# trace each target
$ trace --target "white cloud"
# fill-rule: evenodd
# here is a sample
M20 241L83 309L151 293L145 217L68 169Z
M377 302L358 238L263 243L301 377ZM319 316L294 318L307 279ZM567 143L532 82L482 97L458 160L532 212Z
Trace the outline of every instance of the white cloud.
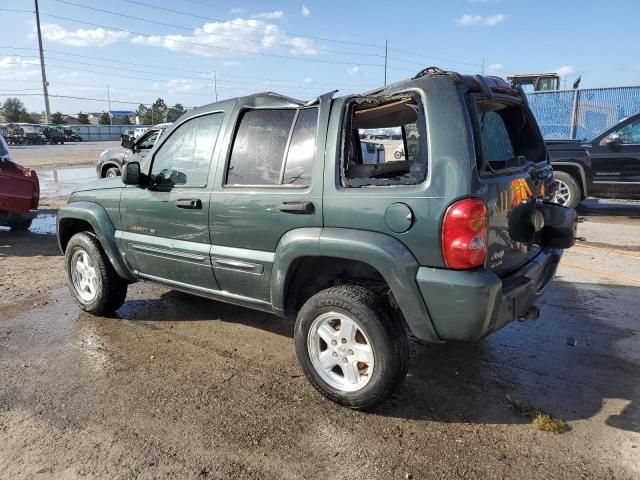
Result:
M499 63L494 63L496 64L492 64L488 65L487 69L489 73L495 73L502 72L504 69L504 65Z
M240 64L240 62L236 61L226 61L221 65L226 66L239 66Z
M313 40L299 37L291 38L287 37L276 25L256 19L238 19L222 22L209 22L195 29L191 35L173 35L137 36L132 39L133 43L160 47L175 51L187 52L198 55L214 57L235 56L264 52L281 45L290 47L290 52L294 54L312 55L318 52Z
M308 38L297 37L289 39L292 48L290 50L291 54L313 55L317 53L318 51L313 40Z
M562 78L566 77L574 72L574 70L573 66L567 65L568 66L563 66L556 69L556 73Z
M347 68L347 71L348 75L353 76L358 76L361 72L359 66L355 66L353 67Z
M454 18L454 23L459 26L473 26L477 25L490 26L494 26L505 21L507 17L503 14L498 14L486 16L465 14L460 17L455 19Z
M28 60L17 57L7 56L0 59L0 79L21 80L30 78L39 75L40 71L40 62L36 59L30 59Z
M308 77L303 79L303 83L304 83L308 84L313 82L313 79L310 77Z
M164 86L172 93L194 93L201 92L207 89L207 85L205 84L193 82L192 80L184 79L173 79L165 83L167 84Z
M46 41L61 43L66 45L86 47L87 46L95 46L102 47L125 39L129 36L128 32L108 30L103 28L89 29L80 29L73 31L69 31L62 27L56 24L46 24L42 26L42 33Z
M303 4L302 7L302 15L306 17L310 16L311 12L310 9Z
M281 11L274 11L270 12L264 12L253 15L253 18L269 19L273 20L277 19L281 19L284 15L285 14Z

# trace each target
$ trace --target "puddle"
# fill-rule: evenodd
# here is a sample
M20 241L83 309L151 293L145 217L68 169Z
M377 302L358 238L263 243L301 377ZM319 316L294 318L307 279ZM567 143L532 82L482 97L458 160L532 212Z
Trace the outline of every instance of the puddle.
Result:
M56 235L56 213L39 213L37 217L33 219L29 232L23 232L28 233L40 235ZM9 232L10 228L7 226L0 226L0 231Z
M95 167L79 167L77 168L71 168L44 170L38 170L37 172L40 182L40 194L41 198L52 197L67 196L79 186L86 184L97 179Z
M33 219L32 224L29 230L31 233L38 234L54 235L56 232L56 215L51 213L40 213L37 217Z

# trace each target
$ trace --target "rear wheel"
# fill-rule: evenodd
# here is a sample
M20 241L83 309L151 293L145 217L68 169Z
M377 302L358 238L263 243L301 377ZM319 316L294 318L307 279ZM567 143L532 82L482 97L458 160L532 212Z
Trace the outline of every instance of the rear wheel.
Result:
M568 173L560 171L555 171L553 175L557 188L554 198L554 202L570 208L575 208L580 203L582 195L580 187L574 177Z
M106 171L105 176L106 178L110 178L118 176L122 175L121 174L120 170L116 167L111 167Z
M92 233L82 232L75 235L70 239L65 252L65 272L69 289L75 301L82 310L95 315L104 315L111 314L123 304L126 297L128 284L115 271L97 239Z
M346 285L326 289L311 297L300 310L296 323L294 337L297 356L307 378L318 391L332 401L356 409L370 408L388 398L405 377L408 367L409 350L406 333L401 323L393 318L381 297L360 286Z

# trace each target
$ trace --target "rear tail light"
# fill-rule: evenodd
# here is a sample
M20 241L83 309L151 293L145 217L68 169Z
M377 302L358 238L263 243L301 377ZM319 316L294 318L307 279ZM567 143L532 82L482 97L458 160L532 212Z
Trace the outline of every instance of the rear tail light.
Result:
M487 248L488 216L487 207L482 200L475 198L468 198L456 202L449 206L445 214L442 226L442 252L445 263L448 268L460 270L475 268L484 265Z

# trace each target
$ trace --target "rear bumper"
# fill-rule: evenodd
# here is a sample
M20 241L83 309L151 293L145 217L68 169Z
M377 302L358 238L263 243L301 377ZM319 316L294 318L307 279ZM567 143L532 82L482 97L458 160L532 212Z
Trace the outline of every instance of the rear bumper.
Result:
M437 334L441 340L470 341L479 339L522 316L543 292L554 276L563 251L556 249L545 249L533 259L518 270L505 278L501 278L489 270L463 271L448 270L420 267L417 274L417 282Z

